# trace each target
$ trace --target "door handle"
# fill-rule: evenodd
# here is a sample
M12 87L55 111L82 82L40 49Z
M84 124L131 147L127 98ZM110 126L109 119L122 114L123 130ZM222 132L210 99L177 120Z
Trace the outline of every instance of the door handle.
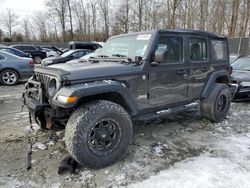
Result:
M186 71L184 70L179 70L178 69L177 74L182 75L186 73Z

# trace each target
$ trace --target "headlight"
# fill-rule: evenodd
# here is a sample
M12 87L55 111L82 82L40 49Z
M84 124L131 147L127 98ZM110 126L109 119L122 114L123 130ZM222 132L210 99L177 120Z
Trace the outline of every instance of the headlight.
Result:
M56 79L52 78L49 83L48 88L48 93L50 97L53 97L55 95L57 88L57 84Z
M77 96L68 96L58 95L57 100L63 103L71 103L76 101L77 100Z

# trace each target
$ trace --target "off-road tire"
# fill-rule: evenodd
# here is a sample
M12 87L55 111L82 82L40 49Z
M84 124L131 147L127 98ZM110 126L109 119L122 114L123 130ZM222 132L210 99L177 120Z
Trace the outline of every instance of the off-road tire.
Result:
M229 86L225 84L217 83L216 83L213 88L211 92L207 98L202 99L201 104L201 112L202 116L212 121L213 122L219 122L225 119L229 110L231 102L231 96ZM218 110L219 102L221 100L223 100L223 102L221 110Z
M65 131L65 142L68 151L76 161L82 165L86 165L90 167L97 168L101 168L112 164L116 161L123 155L130 144L132 140L133 131L133 127L131 119L128 113L124 108L117 104L109 101L97 100L98 101L93 101L80 107L72 114L67 123ZM111 119L119 123L120 138L117 142L117 146L107 153L103 152L94 152L89 145L89 136L90 132L96 124L98 122L106 118Z

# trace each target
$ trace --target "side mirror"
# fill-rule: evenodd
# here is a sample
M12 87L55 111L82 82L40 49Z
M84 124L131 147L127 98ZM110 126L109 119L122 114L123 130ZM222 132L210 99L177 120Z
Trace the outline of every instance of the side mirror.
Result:
M70 55L69 58L72 59L75 57L72 55Z
M165 60L167 59L168 55L168 50L166 49L157 49L155 52L155 62L161 63Z

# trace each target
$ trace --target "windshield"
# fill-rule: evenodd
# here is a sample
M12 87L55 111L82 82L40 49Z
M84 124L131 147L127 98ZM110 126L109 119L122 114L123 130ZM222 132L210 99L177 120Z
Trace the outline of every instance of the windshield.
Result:
M122 36L109 39L100 51L99 54L103 56L107 56L112 57L112 56L123 57L127 57L134 58L135 56L139 56L144 57L145 55L145 53L148 47L151 36L151 34L134 34L132 35Z
M64 53L60 56L62 57L66 57L70 55L71 53L72 55L72 51L68 51Z
M235 61L232 65L233 69L240 70L250 70L250 57L248 58L241 58Z

